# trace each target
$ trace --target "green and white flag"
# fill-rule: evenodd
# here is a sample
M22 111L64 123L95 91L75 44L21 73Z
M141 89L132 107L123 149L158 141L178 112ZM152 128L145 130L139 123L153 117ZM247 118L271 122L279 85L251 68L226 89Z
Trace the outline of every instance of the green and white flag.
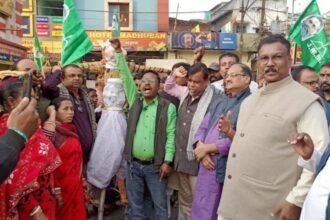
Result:
M121 29L120 25L119 14L117 10L115 8L114 13L112 19L112 37L115 38L119 38L120 36L120 27Z
M74 5L73 0L64 0L63 11L63 30L62 45L61 64L64 65L77 62L86 54L92 50L93 46L85 31L78 14Z
M34 57L34 61L36 64L39 71L41 71L43 64L45 61L45 57L42 47L41 48L39 40L37 36L35 36L34 39L33 51Z
M321 65L330 60L330 43L328 38L324 29L324 22L320 14L319 8L317 4L316 0L312 0L310 4L306 8L298 19L297 21L289 32L289 37L294 40L297 44L302 50L302 63L309 66L313 68L318 72L320 69Z

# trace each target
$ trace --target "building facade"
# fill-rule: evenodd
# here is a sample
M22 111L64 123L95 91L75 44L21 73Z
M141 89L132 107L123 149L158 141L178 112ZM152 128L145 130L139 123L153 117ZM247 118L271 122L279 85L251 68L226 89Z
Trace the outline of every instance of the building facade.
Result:
M134 0L74 0L75 6L85 29L94 46L94 50L84 58L87 61L96 61L101 59L101 48L107 40L111 38L112 22L113 15L116 10L119 14L119 18L121 25L121 39L124 47L128 52L128 59L143 63L148 58L163 58L166 50L167 42L167 33L169 29L168 4L168 0L146 0L142 1ZM32 11L25 13L23 17L25 22L32 27L26 29L23 35L23 44L29 48L33 47L33 36L37 35L41 41L42 47L46 53L46 57L53 63L60 59L62 35L62 23L61 19L63 8L63 0L26 0L30 3ZM36 34L32 31L35 26Z
M23 6L23 2L18 0L2 0L0 4L0 70L9 69L13 64L13 63L26 56L26 52L27 48L21 46L22 30L21 31L22 21L22 14L21 16Z

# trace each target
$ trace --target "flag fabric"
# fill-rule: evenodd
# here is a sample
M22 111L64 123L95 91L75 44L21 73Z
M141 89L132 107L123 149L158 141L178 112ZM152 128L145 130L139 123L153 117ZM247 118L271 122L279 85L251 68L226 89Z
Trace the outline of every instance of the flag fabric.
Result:
M191 32L200 32L200 26L198 23L192 30Z
M316 0L312 0L310 4L308 5L289 32L289 37L294 40L297 44L302 50L302 63L309 66L313 68L318 72L324 63L330 60L330 43L328 38L324 29L324 22L320 14L319 8L317 4Z
M93 46L85 31L75 7L73 0L64 0L63 11L63 30L62 45L61 64L64 65L77 62L86 54L92 50Z
M117 10L115 8L112 20L112 37L117 38L121 37L120 36L120 30L121 26L120 25L119 14Z
M41 48L39 40L37 36L35 36L34 39L33 51L34 57L34 61L36 64L39 71L41 71L43 64L45 61L45 57L42 47Z

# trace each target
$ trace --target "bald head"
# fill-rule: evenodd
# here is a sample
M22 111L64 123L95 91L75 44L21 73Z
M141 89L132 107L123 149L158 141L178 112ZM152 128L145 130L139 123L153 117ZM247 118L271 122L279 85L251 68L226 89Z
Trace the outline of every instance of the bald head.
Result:
M28 71L32 70L33 71L37 71L37 67L34 61L29 59L23 59L19 61L18 61L16 65L16 70L19 71Z

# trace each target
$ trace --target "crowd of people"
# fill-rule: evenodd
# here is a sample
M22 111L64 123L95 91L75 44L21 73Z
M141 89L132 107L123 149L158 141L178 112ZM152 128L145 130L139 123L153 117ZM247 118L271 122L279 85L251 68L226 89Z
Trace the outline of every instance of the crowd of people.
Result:
M288 220L317 220L330 219L329 155L330 87L330 62L324 64L319 72L307 66L292 67L289 41L280 35L271 35L261 39L258 48L258 82L254 81L255 75L249 66L243 64L235 53L228 52L220 54L218 63L213 63L208 67L203 63L204 47L194 50L194 64L181 62L174 65L170 74L165 78L151 68L140 74L132 74L119 39L110 39L103 51L104 73L98 74L95 89L85 87L83 70L78 64L69 64L62 67L54 66L48 75L40 74L34 61L25 58L16 63L12 70L33 72L33 87L35 91L30 99L24 97L22 77L8 74L0 79L0 102L1 106L0 127L0 220L16 219L37 220L87 219L87 209L89 205L102 207L113 194L106 193L109 188L117 187L121 204L125 207L125 218L131 220L143 220L147 219L168 220L171 215L171 200L174 190L178 195L178 220L231 220L240 219L263 220L271 219Z

